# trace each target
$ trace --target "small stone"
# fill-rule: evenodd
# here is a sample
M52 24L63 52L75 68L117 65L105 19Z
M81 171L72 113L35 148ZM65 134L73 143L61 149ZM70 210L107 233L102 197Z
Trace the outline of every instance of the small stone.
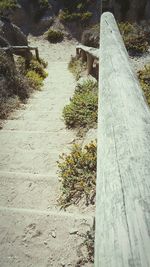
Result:
M53 231L52 230L51 235L53 238L56 238L56 233L57 232Z
M47 241L44 241L44 244L47 245L48 244Z
M77 232L79 231L75 229L71 229L69 233L71 235L79 233Z

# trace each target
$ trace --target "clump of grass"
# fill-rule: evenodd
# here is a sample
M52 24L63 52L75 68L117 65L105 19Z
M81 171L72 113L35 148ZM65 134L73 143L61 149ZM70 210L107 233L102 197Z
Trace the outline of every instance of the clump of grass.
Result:
M54 43L61 42L63 39L64 35L61 31L50 29L49 29L47 33L46 39L47 38L49 42Z
M75 76L76 80L78 80L82 77L82 73L86 70L86 63L83 63L81 59L77 59L76 57L71 57L71 59L69 63L68 68L73 74Z
M95 225L92 226L94 227L91 227L89 231L86 232L86 234L81 234L80 236L84 238L84 240L81 244L79 248L79 252L81 256L80 255L80 259L77 262L75 266L75 267L79 267L83 266L88 263L94 263L94 248L95 232ZM83 250L84 252L84 253L82 252Z
M4 11L5 13L6 9L8 11L10 11L16 8L17 6L17 1L15 0L1 0L0 3L0 15L2 15Z
M72 147L72 152L68 155L64 154L60 157L60 161L58 162L58 166L60 170L60 178L62 185L61 189L62 193L58 201L62 208L66 208L72 204L77 204L82 199L84 199L86 205L94 204L95 202L96 173L97 151L97 147L96 142L91 142L90 144L85 146L83 150L81 146L76 144Z
M133 54L137 54L139 55L144 53L148 51L149 47L149 45L147 37L147 33L141 30L141 28L136 24L132 24L128 22L124 23L119 23L119 25L118 25L124 41L126 47L129 53L135 55Z
M63 114L66 126L69 128L77 128L81 127L86 128L94 127L97 121L98 111L98 88L97 84L92 83L88 81L88 82L83 83L82 85L78 85L72 98L71 99L70 104L64 107Z
M148 65L145 65L143 69L138 72L138 77L142 88L144 92L144 94L146 98L148 104L150 107L150 64L146 64Z

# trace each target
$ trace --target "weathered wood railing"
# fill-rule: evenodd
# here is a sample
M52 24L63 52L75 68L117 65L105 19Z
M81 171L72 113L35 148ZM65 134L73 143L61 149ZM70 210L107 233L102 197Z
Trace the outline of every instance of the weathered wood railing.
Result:
M35 51L35 55L38 61L40 62L39 52L37 47L25 46L9 46L5 47L1 47L0 50L7 51L5 52L9 51L15 54L19 53L21 51L25 51L29 52L29 51L33 50Z
M82 45L78 45L76 48L76 54L77 58L81 58L83 62L87 61L87 74L91 74L92 73L94 60L97 60L96 65L97 63L97 67L98 69L99 57L99 49L97 49L95 48Z
M143 94L136 76L133 72L129 62L129 58L124 45L114 18L111 13L104 13L101 18L100 53L100 64L99 101L98 144L97 177L96 219L95 252L95 267L150 267L150 111L144 99Z

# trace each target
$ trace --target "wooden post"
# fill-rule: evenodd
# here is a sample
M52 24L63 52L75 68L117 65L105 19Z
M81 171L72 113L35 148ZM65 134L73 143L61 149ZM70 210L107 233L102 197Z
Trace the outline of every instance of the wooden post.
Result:
M96 204L96 223L95 246L95 267L150 267L150 110L145 101L143 94L136 76L133 72L130 65L128 55L124 45L114 18L111 13L103 13L101 20L100 57L101 62L100 67L99 98L98 140L98 146Z
M82 61L83 63L87 61L87 56L86 52L82 49L81 48L81 53L80 51Z
M91 54L87 53L87 75L91 74L92 70L93 70L93 66L94 58Z

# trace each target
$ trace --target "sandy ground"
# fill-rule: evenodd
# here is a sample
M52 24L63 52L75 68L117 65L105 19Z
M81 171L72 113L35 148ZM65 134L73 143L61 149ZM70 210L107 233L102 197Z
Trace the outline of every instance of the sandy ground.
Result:
M83 240L82 234L86 232L92 226L94 213L91 209L87 210L81 207L72 208L65 212L60 210L57 204L57 199L60 193L60 185L58 180L57 167L57 161L61 153L69 151L76 137L75 131L66 130L62 117L62 112L63 108L68 102L73 93L75 86L75 82L72 74L68 71L67 67L71 54L75 54L75 45L74 41L54 45L49 43L41 38L36 38L30 37L31 44L39 47L40 54L48 63L48 76L45 81L43 90L34 94L31 98L26 106L12 114L0 132L0 220L0 267L47 267L51 266L56 267L63 266L68 267L75 266L76 261L82 254L79 248ZM90 263L85 266L92 266Z

